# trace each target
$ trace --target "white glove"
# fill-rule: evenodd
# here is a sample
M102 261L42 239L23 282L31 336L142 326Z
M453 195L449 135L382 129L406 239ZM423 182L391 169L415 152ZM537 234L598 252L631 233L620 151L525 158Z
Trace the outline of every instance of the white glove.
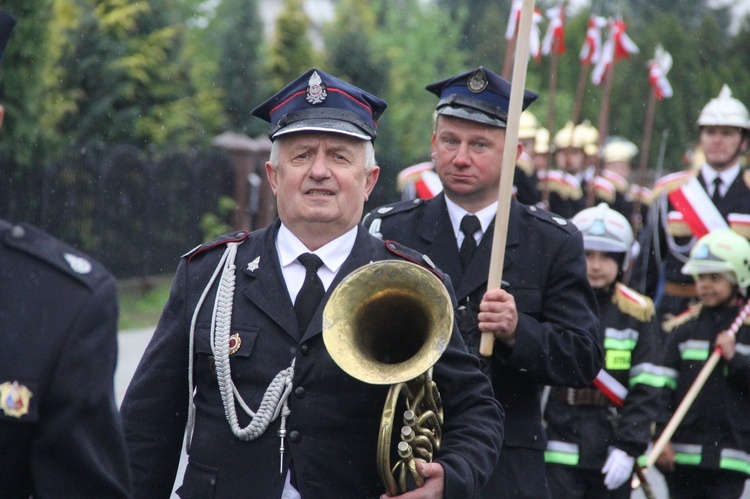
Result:
M604 485L610 490L614 490L618 488L629 479L632 475L635 459L623 451L617 448L612 448L607 460L602 469L602 473L605 474L604 481Z

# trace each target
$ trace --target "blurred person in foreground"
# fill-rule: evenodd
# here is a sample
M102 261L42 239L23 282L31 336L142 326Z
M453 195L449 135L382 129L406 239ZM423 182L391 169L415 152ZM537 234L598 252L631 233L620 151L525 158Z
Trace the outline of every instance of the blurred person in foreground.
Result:
M14 224L0 219L0 403L0 498L132 498L123 431L115 402L114 376L117 359L117 292L115 279L103 266L75 249L28 224ZM6 12L0 11L0 57L16 20ZM0 125L5 114L0 105Z
M279 217L271 226L252 233L234 232L190 251L181 260L164 313L126 394L122 408L137 498L167 498L175 480L183 434L187 434L189 461L178 495L183 498L235 497L288 498L368 498L380 496L386 490L377 473L376 456L379 423L388 386L368 384L349 376L333 361L324 343L322 313L333 291L346 275L375 260L410 261L430 270L451 290L449 279L420 254L395 243L386 243L370 235L360 224L364 203L379 178L373 148L379 117L387 105L379 98L313 67L254 110L253 114L271 124L272 151L265 170L276 197ZM432 373L441 393L445 416L441 446L432 463L419 463L418 470L425 479L424 486L402 495L407 498L432 497L463 498L476 497L495 465L502 441L502 408L493 397L491 385L467 350L454 322L449 342ZM322 296L309 319L298 312L309 275Z
M545 437L541 411L542 385L589 386L602 365L595 297L587 281L582 235L570 221L541 209L511 200L508 224L496 230L507 230L503 277L508 289L487 290L487 286L505 138L511 82L482 67L430 84L426 89L439 97L436 126L432 138L432 153L444 190L430 201L392 204L372 210L364 221L370 232L386 240L394 240L424 253L451 277L457 293L459 328L470 350L478 356L480 332L490 332L495 336L493 357L482 359L484 371L490 375L497 399L506 410L505 439L499 462L481 498L526 497L536 499L549 497L544 464ZM527 107L537 96L526 90L523 107Z

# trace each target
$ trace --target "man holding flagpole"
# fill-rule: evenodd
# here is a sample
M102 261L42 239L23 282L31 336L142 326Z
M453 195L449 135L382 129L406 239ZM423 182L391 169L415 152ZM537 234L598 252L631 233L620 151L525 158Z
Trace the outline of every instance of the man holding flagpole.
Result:
M649 250L640 254L640 260L635 267L631 285L653 299L662 318L667 314L675 315L685 310L696 297L695 286L690 277L680 272L696 240L714 229L730 227L750 239L750 172L741 168L740 159L750 143L750 114L744 104L732 96L730 88L725 84L718 96L707 103L702 110L697 123L699 128L699 144L705 155L705 161L699 169L670 174L657 181L654 188L654 202L641 238L641 246Z
M503 404L506 412L504 443L499 463L480 498L549 498L544 461L546 439L541 417L541 394L543 385L588 387L602 366L594 295L587 281L582 235L568 220L541 209L511 200L508 223L497 230L507 230L503 271L504 289L487 289L495 222L499 204L498 194L501 177L511 84L490 70L481 67L426 86L428 91L438 95L437 117L432 139L432 156L444 190L431 200L402 202L375 209L364 220L371 233L387 240L396 240L425 254L448 273L455 284L458 304L456 314L462 335L471 351L479 352L480 331L494 333L494 352L490 358L482 357L484 368L492 380L496 398ZM523 96L524 108L536 99L536 94L526 91Z

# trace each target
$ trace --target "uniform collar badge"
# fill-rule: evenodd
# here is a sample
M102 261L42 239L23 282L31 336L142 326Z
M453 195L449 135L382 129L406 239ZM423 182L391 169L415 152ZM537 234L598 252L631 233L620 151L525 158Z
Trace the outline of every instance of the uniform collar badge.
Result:
M393 207L383 207L378 209L378 213L380 214L384 214L389 212L393 210Z
M0 384L0 407L7 416L20 417L28 413L31 398L34 394L25 386L19 384L16 380L13 383L7 382Z
M252 261L247 264L247 271L252 272L253 272L259 268L259 264L260 256L258 256Z
M568 223L566 219L559 217L552 217L553 220L560 225L563 226L567 225L567 223Z
M324 102L327 96L326 87L319 75L315 70L308 81L308 86L306 90L306 99L309 103L314 105Z
M68 263L73 271L79 274L87 274L91 272L92 266L90 262L84 258L69 253L65 253L64 256L65 259Z

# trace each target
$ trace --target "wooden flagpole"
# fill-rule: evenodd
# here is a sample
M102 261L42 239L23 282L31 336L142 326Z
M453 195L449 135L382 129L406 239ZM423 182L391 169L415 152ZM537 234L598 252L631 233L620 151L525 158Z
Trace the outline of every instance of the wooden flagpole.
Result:
M505 140L500 183L498 193L498 211L496 215L492 246L487 289L497 289L501 285L507 235L507 229L511 202L514 173L516 162L519 128L529 55L529 42L534 10L534 0L523 0L517 39L514 65L511 83L511 90ZM487 357L492 355L494 344L494 333L482 333L480 345L480 355Z

